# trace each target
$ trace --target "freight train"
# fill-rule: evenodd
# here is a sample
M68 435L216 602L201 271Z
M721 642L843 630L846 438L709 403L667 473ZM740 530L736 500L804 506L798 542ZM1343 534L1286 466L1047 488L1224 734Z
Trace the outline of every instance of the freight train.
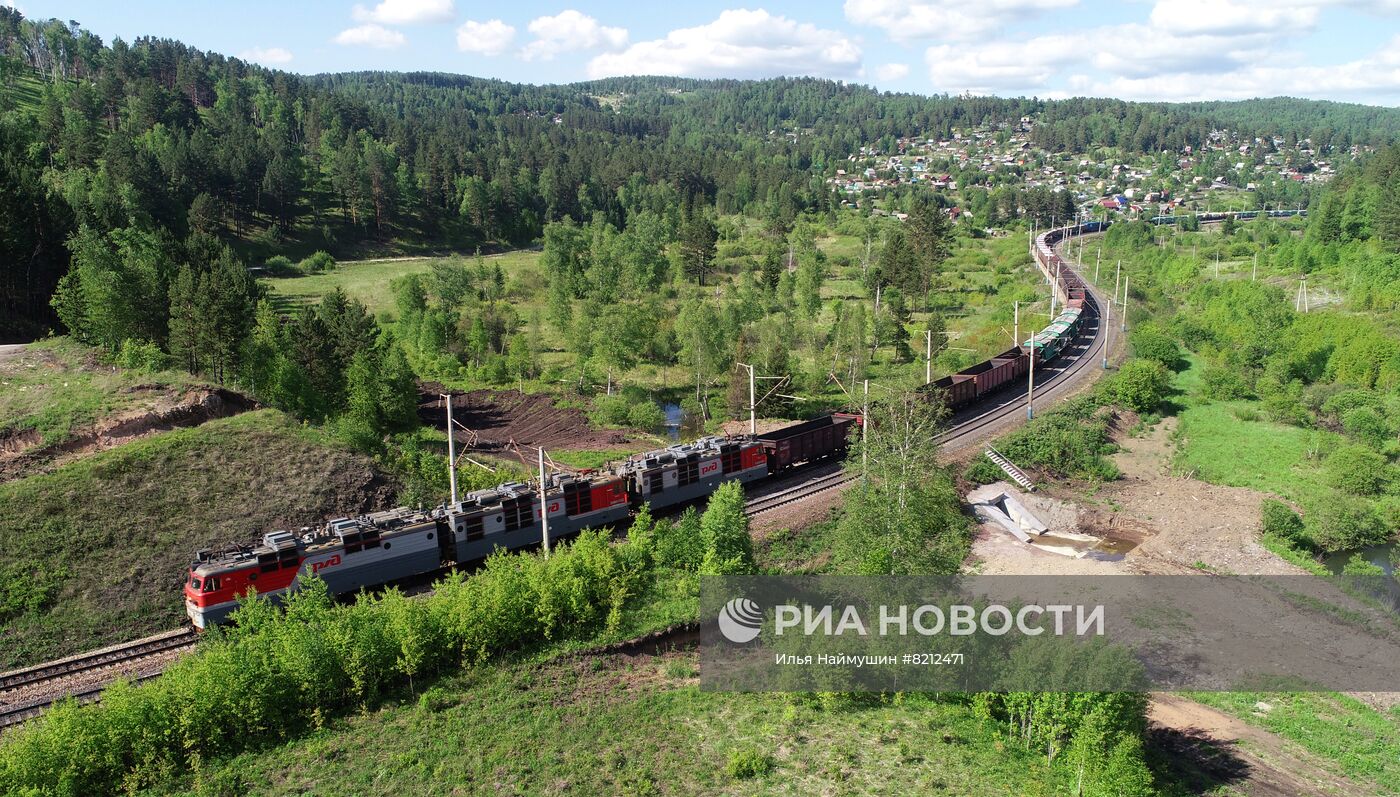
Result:
M356 517L334 519L321 526L265 534L261 544L197 552L184 587L187 616L198 629L223 622L236 607L238 597L252 591L278 599L296 590L301 580L313 575L322 578L331 594L343 594L484 558L498 548L513 550L538 544L544 536L538 483L506 483L427 511L403 507ZM749 483L809 463L842 456L851 430L861 419L857 414L837 413L754 436L710 437L638 455L611 469L547 476L543 501L551 540L571 536L586 528L618 525L645 502L654 510L666 510L706 498L725 482Z
M188 618L200 629L226 621L241 596L252 591L278 599L295 591L303 579L318 575L332 594L344 594L484 558L496 549L514 550L538 544L544 536L538 483L505 483L429 510L397 508L292 531L270 531L259 544L199 551L183 587ZM842 457L852 428L864 421L859 414L836 413L756 435L706 438L638 455L610 469L547 476L543 504L551 540L571 536L586 528L617 525L646 503L656 512L705 499L726 481L748 483L774 476L804 464ZM1037 238L1034 255L1042 270L1053 279L1064 310L1047 328L1002 354L924 387L925 396L957 410L1027 374L1033 356L1038 364L1060 357L1080 332L1088 298L1083 280L1054 253L1054 245L1066 236L1101 231L1107 224L1091 222L1046 232Z
M1224 221L1229 216L1241 221L1253 220L1262 216L1272 218L1281 218L1295 216L1306 216L1308 212L1304 209L1298 210L1284 210L1198 213L1178 216L1170 215L1159 215L1145 219L1150 223L1156 225L1175 225L1185 219L1193 216L1201 223L1211 223Z
M968 406L1020 379L1027 378L1033 356L1037 366L1048 363L1063 354L1078 337L1086 319L1086 311L1093 312L1092 302L1081 276L1055 253L1054 247L1066 237L1100 232L1107 228L1108 222L1091 221L1081 224L1049 230L1036 238L1032 252L1040 268L1055 284L1056 295L1064 309L1042 331L990 359L934 381L921 389L932 400L942 401L950 410L956 411Z

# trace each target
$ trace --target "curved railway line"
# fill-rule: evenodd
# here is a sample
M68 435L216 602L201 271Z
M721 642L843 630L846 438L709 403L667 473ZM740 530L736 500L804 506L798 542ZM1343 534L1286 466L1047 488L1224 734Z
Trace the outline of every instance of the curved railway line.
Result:
M67 696L86 703L99 699L102 689L117 678L132 677L139 681L157 677L171 658L196 645L200 636L192 629L182 629L53 662L0 674L0 729L17 725L40 714L43 710ZM1081 380L1099 366L1106 343L1100 309L1103 298L1097 289L1086 282L1083 326L1071 347L1051 365L1036 371L1036 402L1044 406L1078 388ZM954 414L950 428L937 438L942 447L955 450L969 447L990 436L1025 411L1025 391L1019 382L989 395L988 401ZM753 517L843 486L855 479L838 466L822 465L808 471L804 482L752 498L745 505L746 513Z

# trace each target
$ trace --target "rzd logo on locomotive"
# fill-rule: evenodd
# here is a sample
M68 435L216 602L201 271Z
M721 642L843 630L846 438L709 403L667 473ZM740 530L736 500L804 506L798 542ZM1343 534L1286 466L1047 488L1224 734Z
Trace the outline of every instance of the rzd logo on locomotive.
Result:
M326 560L321 562L313 562L311 566L313 574L319 573L323 569L339 565L341 562L341 556L337 554Z

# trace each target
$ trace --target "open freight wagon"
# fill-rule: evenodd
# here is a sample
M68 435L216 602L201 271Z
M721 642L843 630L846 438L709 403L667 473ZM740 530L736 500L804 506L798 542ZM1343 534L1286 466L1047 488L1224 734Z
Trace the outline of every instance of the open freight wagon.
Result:
M979 397L989 394L1026 373L1029 365L1029 358L1020 346L1015 346L989 360L978 363L959 372L938 379L921 389L928 396L941 392L945 403L950 409L955 411L970 404Z
M768 473L773 474L800 464L830 457L838 457L845 452L850 429L860 420L858 415L836 413L831 415L757 435L757 439L763 446L767 457Z

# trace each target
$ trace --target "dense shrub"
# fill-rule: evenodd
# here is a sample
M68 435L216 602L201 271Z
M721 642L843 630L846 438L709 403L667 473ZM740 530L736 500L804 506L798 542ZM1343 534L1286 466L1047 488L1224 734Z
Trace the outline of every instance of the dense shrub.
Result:
M593 405L589 415L590 420L594 425L602 427L617 427L626 426L628 422L628 403L622 395L598 395L593 400Z
M661 521L655 527L655 538L654 547L656 560L659 565L692 572L698 570L705 555L705 546L701 536L700 515L692 506L685 510L676 522Z
M656 429L665 424L666 418L662 408L652 401L645 401L631 405L627 411L627 422L631 427L641 429Z
M706 509L701 518L701 535L705 550L699 573L707 575L721 575L753 573L754 561L748 518L744 511L744 495L742 486L737 482L727 482L719 487L710 498Z
M1305 525L1308 535L1320 550L1328 552L1354 549L1384 542L1388 535L1388 531L1369 503L1337 495L1331 500L1322 502L1305 517Z
M1108 435L1108 424L1106 416L1094 412L1093 404L1083 401L1072 401L1055 410L1046 412L1000 440L995 447L1019 466L1038 468L1055 476L1101 480L1115 480L1119 474L1115 466L1103 456L1112 450Z
M1261 533L1294 544L1303 539L1304 525L1303 520L1290 508L1282 502L1275 499L1264 499L1261 503Z
M265 738L285 738L318 725L336 708L367 704L399 684L459 662L478 662L502 651L545 640L579 635L619 623L621 608L648 579L652 552L644 540L612 545L604 531L587 531L546 558L538 554L496 554L471 578L454 575L440 582L432 595L410 600L394 589L344 606L333 605L321 583L313 580L280 611L264 600L252 600L239 609L236 628L211 635L197 652L174 663L160 679L144 685L117 684L105 691L102 703L80 707L70 701L58 705L22 729L7 732L0 741L0 783L13 793L96 795L139 790L209 759L230 756Z
M319 250L298 263L298 269L307 274L312 274L330 270L336 267L336 262L333 256L323 250Z
M264 267L269 274L275 276L291 276L296 272L297 268L289 258L283 255L276 255L265 261Z
M1349 409L1341 415L1341 421L1344 431L1349 435L1375 449L1380 449L1393 437L1393 433L1383 414L1375 408L1362 406Z
M1168 369L1177 369L1182 363L1180 348L1173 337L1155 324L1147 323L1139 326L1129 333L1129 340L1135 357L1159 362Z
M174 361L154 343L124 339L112 361L117 367L130 370L153 371L164 370L172 367Z
M1170 376L1165 366L1159 361L1147 359L1133 359L1124 364L1117 373L1103 383L1100 389L1104 399L1140 413L1150 412L1159 406L1170 387Z
M1327 457L1325 467L1326 477L1331 486L1353 495L1373 495L1382 491L1391 479L1391 467L1382 455L1362 446L1353 445L1340 448Z
M1236 368L1216 365L1206 365L1202 371L1200 392L1204 398L1225 401L1248 398L1251 394L1249 384Z

